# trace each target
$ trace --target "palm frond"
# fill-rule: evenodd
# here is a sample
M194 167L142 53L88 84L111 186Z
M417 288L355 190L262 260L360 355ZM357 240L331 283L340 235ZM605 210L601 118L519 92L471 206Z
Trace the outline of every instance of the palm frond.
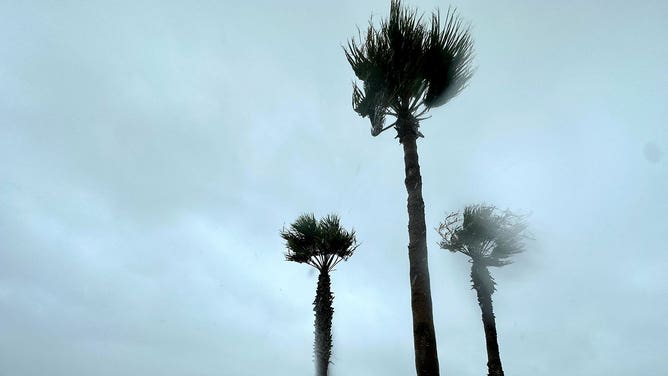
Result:
M301 215L292 223L288 229L283 229L280 234L282 238L286 241L286 249L285 256L286 260L301 263L308 263L311 258L317 255L318 251L317 244L319 236L319 232L318 223L313 213L307 213Z
M390 17L380 24L382 46L392 52L387 54L388 59L386 63L388 68L386 80L391 92L398 97L395 105L407 109L409 105L409 100L417 94L416 92L422 84L422 65L423 45L427 35L426 27L422 22L422 15L418 14L417 10L406 7L402 7L400 1L391 1Z
M366 96L357 86L356 84L353 84L353 109L359 114L364 117L369 117L372 126L371 131L372 136L376 136L388 128L384 128L385 118L386 113L383 104L384 99L382 91L375 91L375 96L371 97ZM373 93L374 91L368 89L368 84L365 83L366 91L367 92Z
M492 249L488 258L490 266L503 266L512 263L511 258L514 255L525 251L525 239L529 238L527 231L528 226L525 220L525 216L518 215L507 210L503 214L498 217L500 230L495 241L495 247Z
M439 244L441 248L456 252L461 252L471 257L474 263L480 263L487 266L503 266L511 263L511 257L525 250L524 241L528 236L526 232L527 227L525 216L515 214L508 210L500 213L494 206L484 205L472 205L466 207L461 216L457 213L452 213L438 226L437 230L442 239Z
M441 238L439 244L440 248L448 250L454 253L459 252L469 255L467 245L460 239L459 234L461 227L461 219L458 212L454 212L447 215L445 219L436 229Z
M348 231L341 226L339 217L333 213L322 218L319 222L319 245L321 249L326 251L327 254L335 256L346 261L352 255L357 247L356 236L354 230Z
M342 260L347 260L353 254L357 247L356 235L354 230L349 231L343 228L337 215L333 214L328 215L317 221L312 213L301 214L287 229L281 230L280 235L285 241L286 248L285 257L287 261L291 261L308 264L320 270L330 270Z
M423 16L414 9L402 6L400 0L392 0L389 17L381 21L376 29L371 21L363 39L362 32L358 33L358 40L350 39L344 49L345 55L356 76L363 84L361 90L356 84L353 89L353 107L360 116L370 118L372 129L372 135L377 136L384 128L385 115L390 114L396 117L406 117L419 118L429 109L444 104L459 93L466 85L472 74L470 67L472 56L472 39L467 28L463 28L463 23L454 10L448 10L443 28L439 12L432 14L431 25L423 22ZM402 132L418 133L417 128ZM398 133L403 130L397 127Z
M431 28L425 47L424 66L424 76L429 85L423 101L428 108L441 106L460 93L466 86L473 73L471 66L473 54L473 41L468 27L464 27L462 19L458 16L456 10L450 8L447 12L444 26L441 28L441 21L440 12L432 13Z

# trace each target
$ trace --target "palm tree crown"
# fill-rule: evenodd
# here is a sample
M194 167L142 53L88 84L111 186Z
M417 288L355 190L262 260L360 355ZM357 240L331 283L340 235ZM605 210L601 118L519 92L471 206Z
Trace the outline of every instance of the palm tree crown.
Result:
M339 216L332 214L328 215L317 221L312 213L300 215L289 228L281 230L281 236L286 242L285 260L308 264L322 271L330 271L342 260L346 260L351 257L357 247L358 247L354 230L348 231L341 226Z
M353 39L348 42L345 54L357 78L362 81L362 90L355 83L353 90L353 107L360 116L369 117L372 126L371 133L376 136L386 129L395 126L400 142L407 133L422 136L417 129L419 121L428 110L445 104L462 90L472 75L471 63L473 50L471 36L454 10L448 10L443 28L439 11L431 14L431 25L425 25L417 11L401 6L400 0L392 0L389 19L382 21L378 30L369 26L365 40L358 43ZM384 122L387 115L410 121L395 122L384 128Z
M466 206L462 216L457 212L449 214L444 222L440 224L437 230L442 239L439 244L441 248L456 252L460 252L470 257L474 263L478 263L482 266L491 266L498 267L510 264L513 255L524 251L524 240L527 236L526 231L527 225L523 216L515 214L508 210L500 211L493 206L481 205Z

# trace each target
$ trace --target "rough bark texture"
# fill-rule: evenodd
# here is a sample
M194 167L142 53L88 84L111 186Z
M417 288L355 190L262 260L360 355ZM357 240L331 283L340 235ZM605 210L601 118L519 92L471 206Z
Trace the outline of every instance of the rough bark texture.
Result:
M315 323L315 336L314 351L316 367L316 376L327 376L332 347L332 336L331 332L333 312L333 296L331 292L330 277L328 271L323 269L320 272L317 286L316 297L314 301Z
M409 253L411 292L411 300L413 320L415 359L416 368L418 376L439 376L439 368L434 327L429 275L424 204L422 193L422 183L418 158L416 135L408 134L400 139L404 150L405 172L405 183L408 195L407 205L408 209Z
M492 303L492 294L494 291L494 285L488 270L485 266L478 265L474 262L472 266L471 276L474 288L477 293L478 302L481 309L483 325L486 339L486 344L488 359L488 376L503 376L504 374L502 367L499 350L495 320Z

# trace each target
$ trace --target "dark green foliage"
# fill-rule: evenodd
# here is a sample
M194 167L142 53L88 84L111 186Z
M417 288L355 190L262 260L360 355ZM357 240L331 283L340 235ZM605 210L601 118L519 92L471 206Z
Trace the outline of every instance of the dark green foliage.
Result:
M431 28L425 50L425 56L423 69L425 79L429 84L424 99L425 105L430 108L441 106L454 97L463 89L472 75L471 65L472 53L472 40L470 34L465 30L461 19L457 17L454 11L448 10L445 19L445 27L441 28L440 13L432 14Z
M328 254L332 254L342 259L347 260L353 253L357 247L354 230L348 231L341 226L339 217L335 215L331 214L322 218L319 222L320 239L319 240L319 248Z
M391 115L398 119L411 115L418 120L430 108L441 106L457 95L465 86L472 74L470 66L473 52L471 36L454 10L448 10L443 27L439 12L433 13L430 24L423 23L422 15L418 15L417 11L402 6L400 1L392 0L389 19L382 20L377 30L370 24L364 40L359 35L359 41L350 40L344 50L347 58L356 76L362 83L361 90L355 83L353 89L353 107L360 116L370 118L373 137L396 123L383 128L386 115ZM417 121L412 125L416 128L408 130L417 133Z
M297 218L290 228L281 230L281 236L286 242L287 250L285 254L286 260L301 263L306 263L320 270L324 268L330 270L342 260L347 260L354 252L358 245L357 244L354 230L348 231L341 226L339 216L332 214L328 215L317 221L313 214L303 214Z
M288 230L282 229L281 236L286 242L287 251L286 256L286 260L301 263L309 262L310 258L318 253L317 247L319 235L318 223L313 214L303 214L295 220Z
M493 206L479 205L473 205L465 208L462 217L457 213L451 213L437 229L441 236L440 247L455 252L460 252L470 257L473 261L481 263L486 266L500 267L511 263L510 257L524 250L524 240L527 236L526 231L527 227L524 216L518 215L507 210L501 212Z

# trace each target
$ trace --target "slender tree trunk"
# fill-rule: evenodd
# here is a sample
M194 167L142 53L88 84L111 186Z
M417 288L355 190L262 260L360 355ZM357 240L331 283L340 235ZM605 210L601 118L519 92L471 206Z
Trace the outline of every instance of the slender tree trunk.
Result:
M415 361L418 376L439 376L439 370L430 287L424 204L422 193L422 183L418 158L416 135L409 134L400 138L404 150L405 172L405 183L408 195L407 204L408 211L409 255L411 290L411 299L413 322Z
M314 301L315 323L315 336L314 351L316 367L316 376L327 376L331 354L332 344L332 336L331 332L333 312L333 296L331 292L331 286L329 273L326 269L320 270L317 287L316 296Z
M474 287L477 293L478 302L482 313L482 320L485 334L488 359L488 376L504 376L501 362L497 337L495 318L493 311L492 296L494 289L493 281L486 267L478 265L474 262L472 266L471 276Z

